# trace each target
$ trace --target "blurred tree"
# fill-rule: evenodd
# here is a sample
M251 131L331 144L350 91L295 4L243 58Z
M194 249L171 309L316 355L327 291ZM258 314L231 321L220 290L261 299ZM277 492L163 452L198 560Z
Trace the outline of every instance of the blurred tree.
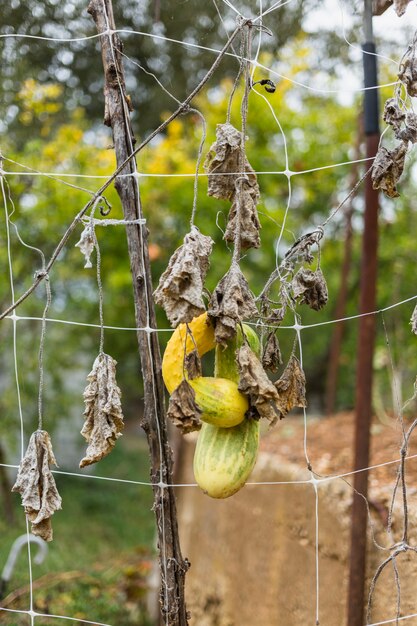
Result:
M199 48L220 49L226 38L225 28L233 30L237 15L219 0L203 3L198 0L172 1L147 0L139 3L135 0L125 0L115 3L115 18L121 29L139 31L152 36L129 35L125 32L120 34L124 47L124 52L132 61L126 60L127 91L131 95L135 111L135 122L140 135L157 126L160 111L170 106L169 97L159 87L149 72L156 74L164 85L179 99L184 99L204 74L214 59L214 52ZM80 106L84 108L91 124L101 123L103 115L101 94L103 83L98 40L66 42L48 41L35 39L5 38L1 42L3 72L0 82L0 108L4 113L0 130L12 132L14 142L22 146L28 136L21 124L20 113L25 104L16 97L22 90L22 83L30 77L35 78L40 86L58 81L61 91L62 115L54 117L57 125L65 119L66 113ZM2 7L2 21L0 34L23 33L36 37L63 38L80 38L95 34L93 22L86 12L88 0L49 1L40 3L35 0L13 0ZM265 18L265 23L274 35L270 37L263 36L263 49L278 50L299 32L303 16L314 3L310 0L299 3L289 3ZM229 56L222 63L223 76L232 75L236 72L237 61ZM242 0L238 5L244 15L252 15L254 2ZM196 47L182 46L181 41L189 42ZM38 128L35 123L31 131L37 134ZM137 64L144 70L139 72Z

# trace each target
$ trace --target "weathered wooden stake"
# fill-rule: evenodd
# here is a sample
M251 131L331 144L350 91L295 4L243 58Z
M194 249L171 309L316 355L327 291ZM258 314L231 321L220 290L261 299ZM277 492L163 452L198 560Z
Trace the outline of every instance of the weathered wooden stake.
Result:
M160 598L163 623L168 626L186 626L188 622L184 595L185 575L190 563L181 556L174 490L163 485L172 484L172 453L168 440L164 403L164 393L161 372L161 360L157 332L138 331L137 336L144 386L144 417L141 424L147 435L151 461L151 482L155 483L154 492L155 502L154 507L157 524L161 581ZM122 45L116 33L112 4L112 0L91 0L88 10L95 22L98 33L103 33L100 38L105 80L104 88L105 102L104 123L112 128L115 153L118 166L133 153L134 141L129 118L131 104L125 90L124 72L121 54ZM157 328L152 293L152 285L147 241L148 233L145 225L126 225L128 247L133 285L136 324L138 328ZM133 176L117 177L115 186L120 197L125 220L134 220L142 218L142 213L137 178ZM135 164L132 158L121 174L135 174Z

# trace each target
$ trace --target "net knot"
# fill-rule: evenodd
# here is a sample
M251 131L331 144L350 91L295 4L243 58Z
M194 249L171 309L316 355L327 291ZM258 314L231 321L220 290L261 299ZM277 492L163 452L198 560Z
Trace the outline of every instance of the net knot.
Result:
M42 280L44 279L49 280L49 275L45 268L35 271L34 275L34 279L37 280Z
M400 552L405 552L409 549L409 545L405 542L407 541L401 541L393 545L391 549L397 553Z
M317 236L317 240L319 241L323 238L324 234L324 228L320 225L316 227Z
M251 18L246 18L246 17L242 15L238 15L236 18L236 24L242 31L245 27L249 29L255 26Z

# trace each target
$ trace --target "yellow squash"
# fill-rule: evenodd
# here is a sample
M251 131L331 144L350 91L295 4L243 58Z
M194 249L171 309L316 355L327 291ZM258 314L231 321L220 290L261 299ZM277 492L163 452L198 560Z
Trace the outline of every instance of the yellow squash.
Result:
M249 407L248 400L238 389L237 382L227 378L213 377L199 377L188 381L195 392L195 401L201 411L201 420L214 426L229 428L237 425L242 422ZM162 365L162 373L164 381L169 393L173 392L187 375L184 369L184 356L196 348L200 357L215 348L214 331L206 312L189 323L189 327L192 333L192 337L187 333L185 324L179 325L168 342L164 355Z

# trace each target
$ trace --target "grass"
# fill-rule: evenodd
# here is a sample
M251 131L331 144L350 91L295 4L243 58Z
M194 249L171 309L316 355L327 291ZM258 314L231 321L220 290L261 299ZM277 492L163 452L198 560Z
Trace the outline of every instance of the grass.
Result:
M34 585L34 607L38 612L79 618L71 624L83 624L83 619L125 626L144 626L150 623L146 617L145 602L147 578L153 560L154 517L151 511L153 497L151 487L85 478L56 475L57 485L63 500L63 509L53 516L54 541L48 544L48 555L41 565L32 564ZM146 442L142 439L128 435L120 440L110 456L101 461L96 470L99 475L126 479L147 481L149 476L149 463ZM25 548L20 555L6 594L0 605L25 610L29 609L29 576L27 552ZM11 528L0 518L0 568L2 569L13 541L26 531L25 518L17 494L15 500L16 523ZM18 626L29 624L28 616L1 611L0 623ZM63 621L50 618L36 618L36 626L54 626Z

